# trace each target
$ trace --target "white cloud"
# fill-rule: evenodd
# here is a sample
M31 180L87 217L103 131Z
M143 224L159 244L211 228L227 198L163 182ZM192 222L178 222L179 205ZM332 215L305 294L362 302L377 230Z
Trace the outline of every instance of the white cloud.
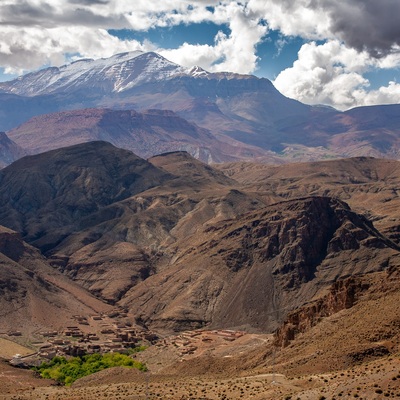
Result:
M376 58L397 52L400 45L400 25L397 18L400 13L400 2L396 0L265 0L249 0L248 7L258 14L263 16L271 29L279 30L285 35L292 35L314 40L339 39L351 47L360 51L364 50Z
M309 103L324 103L343 108L375 101L389 102L398 100L398 84L393 82L375 91L370 90L364 74L369 68L400 68L400 25L397 17L400 12L400 2L396 0L291 0L245 0L241 1L225 0L168 0L160 1L136 0L0 0L0 66L10 73L36 69L45 65L59 65L66 62L70 53L93 58L106 57L119 52L134 50L155 50L153 43L121 40L107 33L108 29L130 29L144 31L157 27L169 27L181 24L211 22L228 26L230 30L229 34L219 33L212 44L185 43L175 49L156 49L165 57L185 66L199 65L211 71L231 71L241 73L253 73L257 68L256 48L269 29L279 30L282 35L280 46L284 44L285 36L300 36L308 40L328 41L319 46L314 43L305 44L299 53L299 58L292 66L279 74L275 81L276 86L287 95Z
M166 58L180 65L189 67L191 66L198 65L211 72L212 65L217 58L219 54L217 48L209 45L196 45L190 44L186 42L177 49L159 49L156 51Z
M357 106L386 103L395 103L400 102L399 84L392 82L386 87L382 87L374 91L367 90L371 83L362 75L370 68L374 68L379 64L385 64L385 59L375 60L365 51L359 52L346 46L338 41L333 40L319 46L314 42L303 45L298 54L298 60L294 62L293 66L282 71L274 81L274 85L286 96L297 99L308 104L327 104L339 109L345 109ZM392 65L393 59L386 63Z
M380 58L376 60L375 60L377 69L378 68L386 69L399 68L400 66L400 46L397 46L397 50L395 53L389 54L385 57Z
M135 2L111 0L71 0L66 2L62 0L42 1L38 0L11 2L7 0L0 5L0 20L4 24L0 28L0 63L9 73L35 69L47 64L58 65L66 63L66 53L78 53L83 57L106 57L119 52L133 50L154 50L154 46L146 42L120 40L95 25L103 26L108 23L107 28L119 28L123 27L144 30L154 26L165 26L211 21L228 24L231 31L228 36L221 33L217 36L214 45L201 45L185 43L177 49L158 49L161 54L173 61L186 66L199 65L212 71L234 71L240 73L250 73L255 70L257 59L255 48L268 29L260 24L257 16L248 12L244 5L233 2L201 1L193 2L193 6L189 7L187 1L176 1L152 2L140 0ZM26 27L15 26L21 24L25 19ZM44 20L49 21L43 28ZM87 20L82 22L86 14ZM214 5L213 9L207 8Z
M362 90L354 93L354 97L358 100L358 105L365 105L388 104L395 104L400 103L400 84L391 80L387 86L381 86L378 90L374 90L367 92Z
M249 0L248 4L248 8L266 20L270 29L281 31L285 36L300 36L309 39L314 39L329 38L332 36L329 30L330 19L326 12L321 8L312 8L310 0Z
M231 4L217 7L215 11L215 18L219 23L229 21L229 27L231 31L229 35L219 32L216 37L214 45L201 45L185 43L177 49L160 49L159 52L167 58L181 65L188 66L199 65L210 71L232 71L245 74L251 73L255 70L257 65L256 46L267 32L267 28L259 24L259 20L256 16L249 14L243 6L232 2Z
M119 52L138 50L148 51L153 49L150 43L140 43L136 41L123 41L111 35L106 31L101 29L77 28L77 27L45 29L31 27L22 29L18 29L10 27L0 27L0 35L3 39L2 46L0 46L0 62L5 68L5 73L22 73L28 69L33 70L46 65L60 65L66 62L66 54L77 53L84 57L96 58L107 57Z
M2 0L0 4L0 24L12 26L38 26L49 28L64 26L82 26L109 29L128 28L138 30L146 30L158 26L168 26L184 22L188 23L206 20L214 15L206 7L219 5L220 1L199 1L169 0L159 1L137 0L133 1L125 0Z

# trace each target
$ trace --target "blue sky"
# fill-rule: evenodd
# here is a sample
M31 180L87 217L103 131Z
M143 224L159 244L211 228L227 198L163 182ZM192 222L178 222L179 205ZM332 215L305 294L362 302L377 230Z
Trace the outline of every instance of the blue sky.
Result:
M269 78L283 94L309 104L326 104L341 109L364 105L400 102L400 25L398 19L400 4L398 0L302 0L252 0L232 1L198 0L193 1L167 0L160 2L116 0L1 0L0 5L0 80L8 80L20 74L48 66L59 66L78 58L93 58L108 57L116 53L135 50L156 51L168 59L184 66L199 65L208 71L229 71Z
M109 30L109 33L121 39L136 40L141 41L148 40L155 44L157 48L178 48L186 42L194 44L207 45L212 45L217 34L222 31L228 36L230 32L228 24L223 24L219 25L208 22L186 25L183 24L176 26L165 28L150 29L145 32L135 31L127 29L117 30ZM256 69L251 73L259 77L263 77L273 80L284 69L290 67L297 58L297 53L305 42L301 37L283 37L279 31L269 31L256 47L256 54L258 58Z

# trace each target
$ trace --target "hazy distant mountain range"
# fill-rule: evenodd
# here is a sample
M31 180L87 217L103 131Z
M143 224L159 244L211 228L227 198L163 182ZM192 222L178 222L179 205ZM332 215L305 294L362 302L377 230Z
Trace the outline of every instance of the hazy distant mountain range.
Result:
M254 159L275 163L355 156L369 156L397 158L399 154L400 105L364 107L342 112L326 107L312 107L286 97L277 91L269 80L253 76L228 73L210 73L198 67L185 68L169 61L155 53L132 52L115 55L109 59L81 60L59 68L51 67L0 84L0 130L6 131L9 138L26 152L31 154L81 142L101 139L130 150L145 158L167 151L185 150L194 156L207 162L216 162ZM15 158L3 155L4 164Z

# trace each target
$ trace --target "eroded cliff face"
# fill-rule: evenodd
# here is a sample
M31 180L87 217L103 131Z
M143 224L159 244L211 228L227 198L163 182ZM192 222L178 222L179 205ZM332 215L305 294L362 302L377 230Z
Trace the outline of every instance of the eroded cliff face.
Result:
M0 172L0 222L20 232L22 238L38 248L50 258L51 264L81 286L107 302L129 308L148 327L171 331L203 327L244 329L267 332L273 332L290 312L324 295L330 286L340 279L387 269L389 258L399 253L398 247L379 232L366 217L356 213L343 201L327 196L303 197L268 205L262 194L241 189L238 183L183 153L170 153L147 161L103 142L78 145L22 159Z
M286 347L291 341L295 339L297 335L306 331L313 327L322 319L345 309L351 308L357 300L359 295L365 291L371 286L367 283L365 283L359 278L351 277L335 282L330 288L328 294L297 310L288 314L283 324L276 331L275 345L281 347Z
M176 253L167 265L127 292L120 304L140 310L141 317L149 326L166 327L175 330L206 326L240 328L252 330L271 331L278 327L289 312L322 295L337 279L386 269L389 258L398 252L397 246L385 238L363 217L352 212L346 204L338 200L324 197L312 197L275 204L230 220L226 220L204 229L189 239L181 238L176 244ZM338 297L338 305L331 308L341 308L340 304L351 304L351 297L342 300ZM331 292L332 299L341 290L339 286ZM326 306L320 305L321 311Z
M350 309L360 304L361 307L369 302L378 303L387 296L389 303L385 304L386 309L397 309L397 304L390 304L391 294L397 294L400 281L400 259L397 253L387 259L385 271L375 272L365 275L357 275L336 281L328 288L327 293L318 298L288 314L285 320L275 332L275 346L285 348L300 335L305 333L317 325L324 319L342 311ZM359 352L354 351L348 355L354 361L362 361L365 357L376 356L389 353L394 344L389 341L392 337L397 335L400 321L397 317L384 326L371 326L365 327L364 339L372 345Z

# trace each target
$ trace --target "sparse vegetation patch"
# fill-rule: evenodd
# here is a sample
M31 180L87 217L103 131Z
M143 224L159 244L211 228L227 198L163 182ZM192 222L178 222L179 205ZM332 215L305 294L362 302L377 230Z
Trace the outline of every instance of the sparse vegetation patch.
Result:
M139 369L141 371L145 371L147 370L146 366L142 363L133 359L129 356L117 353L109 353L105 354L95 354L67 359L64 357L55 357L48 363L44 362L38 367L34 368L42 377L55 380L66 385L70 385L76 380L80 378L108 368L120 366Z

